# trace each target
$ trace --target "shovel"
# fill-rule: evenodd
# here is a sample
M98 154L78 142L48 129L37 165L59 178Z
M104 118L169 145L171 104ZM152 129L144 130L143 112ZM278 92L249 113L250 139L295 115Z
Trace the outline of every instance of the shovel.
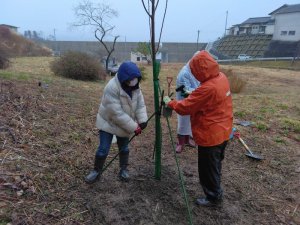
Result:
M263 157L257 154L253 153L250 149L246 144L242 138L240 137L240 133L237 132L233 135L238 138L240 142L241 142L248 152L249 153L244 154L248 157L259 161L264 159Z
M170 92L171 82L172 84L173 78L168 76L167 78L168 88L168 95L169 97L171 93Z

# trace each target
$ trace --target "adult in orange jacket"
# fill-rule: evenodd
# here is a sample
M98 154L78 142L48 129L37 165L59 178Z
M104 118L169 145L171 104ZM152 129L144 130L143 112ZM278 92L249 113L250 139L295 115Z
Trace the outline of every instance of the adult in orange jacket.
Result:
M201 51L190 60L189 65L192 73L197 80L201 82L201 86L196 89L186 98L180 101L172 100L167 96L163 99L169 108L171 108L181 115L190 115L193 138L198 146L198 170L200 182L206 197L198 198L196 202L198 205L209 206L215 206L222 202L223 191L221 187L221 163L224 158L224 153L232 128L233 119L232 100L229 83L227 78L219 69L218 63L212 58L208 52Z

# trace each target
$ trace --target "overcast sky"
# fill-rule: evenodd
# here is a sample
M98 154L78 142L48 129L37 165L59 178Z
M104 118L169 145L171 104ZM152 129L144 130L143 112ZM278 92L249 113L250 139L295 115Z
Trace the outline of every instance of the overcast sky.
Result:
M196 42L199 29L199 42L206 42L213 41L224 34L226 21L226 11L228 11L227 24L227 28L233 25L241 23L251 17L263 17L284 4L299 4L300 0L195 0L169 0L165 22L162 37L162 42ZM7 24L19 27L19 31L22 35L25 30L34 30L41 33L44 38L48 38L51 35L55 34L57 40L82 41L96 41L90 27L71 29L71 24L75 22L74 12L74 8L79 4L80 0L0 0L0 24ZM148 18L142 5L141 0L104 0L112 8L118 11L119 16L111 21L111 24L115 25L113 35L120 35L119 41L135 42L149 41L149 31ZM159 9L157 13L156 23L157 28L161 27L162 10L164 7L165 0L160 0ZM101 0L90 0L93 2L104 2ZM112 41L112 36L107 39Z

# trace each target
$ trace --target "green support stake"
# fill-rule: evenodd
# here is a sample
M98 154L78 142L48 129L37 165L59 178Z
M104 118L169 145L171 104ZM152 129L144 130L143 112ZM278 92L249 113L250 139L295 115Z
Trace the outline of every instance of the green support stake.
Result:
M159 180L160 180L161 176L161 155L162 137L161 126L160 115L156 114L155 119L155 128L156 132L155 133L155 178ZM155 111L159 113L160 105L159 98L160 100L159 91L159 81L158 77L159 77L160 66L160 62L156 61L153 61L153 73L154 93L154 97Z

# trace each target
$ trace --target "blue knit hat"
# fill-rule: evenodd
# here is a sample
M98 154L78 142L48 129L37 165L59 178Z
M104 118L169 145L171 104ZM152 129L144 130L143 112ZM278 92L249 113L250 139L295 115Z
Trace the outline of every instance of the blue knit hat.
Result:
M126 61L122 63L119 68L118 71L117 75L120 82L121 83L131 80L135 78L141 79L141 73L139 69L136 64L130 61Z

